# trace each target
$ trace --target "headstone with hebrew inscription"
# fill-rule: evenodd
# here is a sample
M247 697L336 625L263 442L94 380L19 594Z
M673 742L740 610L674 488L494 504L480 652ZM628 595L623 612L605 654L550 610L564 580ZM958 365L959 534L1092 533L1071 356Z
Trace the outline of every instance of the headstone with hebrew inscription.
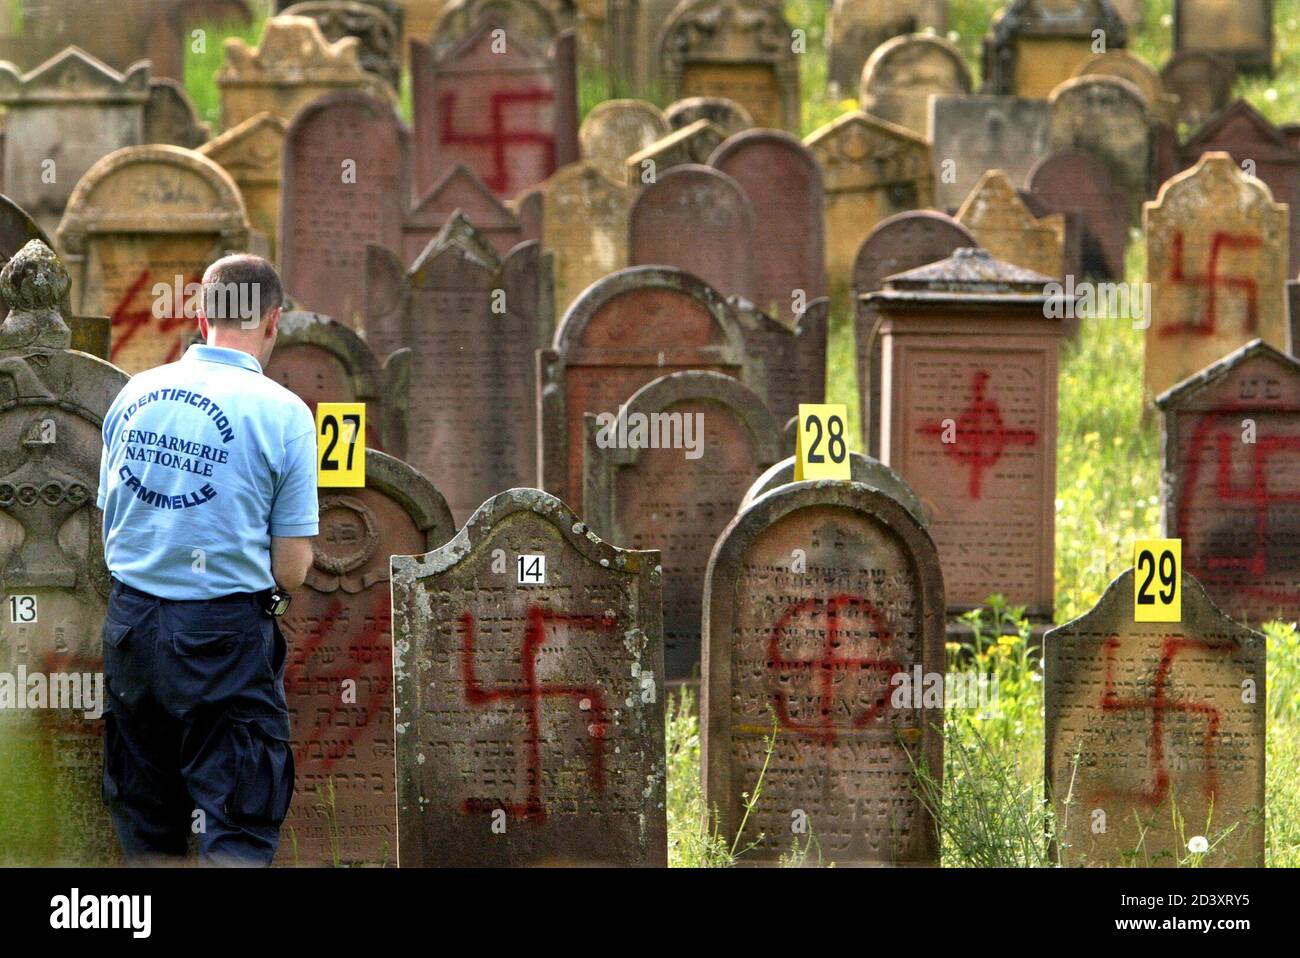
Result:
M926 521L924 509L910 485L896 472L876 459L855 451L850 451L848 457L852 481L870 486L885 493L902 505L924 525ZM787 486L795 482L796 457L788 457L773 465L754 481L742 500L738 512L746 509L758 498L773 490Z
M624 165L624 180L630 186L641 187L649 184L669 170L688 164L706 164L716 149L728 138L723 129L707 119L700 119L669 134L628 157Z
M884 43L873 52L863 68L859 90L860 105L865 112L903 127L922 137L928 136L929 97L960 95L971 93L970 72L958 48L946 39L926 34L896 37Z
M851 95L858 85L865 62L874 50L886 41L895 37L920 33L929 28L943 35L947 22L947 0L892 0L888 3L877 0L834 0L827 14L825 35L828 83L842 94Z
M401 250L404 216L409 204L409 133L390 104L359 92L340 92L320 98L299 112L286 134L279 250L285 288L303 308L323 313L357 329L363 306L362 292L367 242Z
M935 207L941 210L956 209L988 170L1001 169L1016 184L1022 183L1029 171L1049 150L1050 114L1047 103L1042 100L999 95L942 95L931 100L928 134L935 176Z
M403 223L402 254L407 263L413 262L456 213L464 215L488 240L500 254L504 255L525 238L540 238L540 231L536 237L525 237L519 216L493 193L474 172L464 165L457 165L445 173L406 213Z
M1150 191L1152 153L1151 120L1147 104L1139 88L1119 77L1089 75L1067 81L1055 90L1050 98L1051 120L1051 148L1055 150L1080 149L1093 153L1105 162L1115 182L1127 195L1131 212L1135 218Z
M1114 279L1122 279L1125 269L1125 253L1129 232L1129 208L1126 193L1115 184L1105 163L1093 154L1082 150L1066 150L1045 155L1031 170L1025 182L1029 191L1048 207L1054 209L1077 208L1081 213L1082 241L1082 264L1084 273Z
M104 565L100 514L96 506L103 416L128 377L110 363L70 349L71 336L58 308L68 292L69 276L49 248L37 239L16 252L0 274L0 293L10 310L0 332L0 581L6 621L0 642L0 669L7 677L27 676L10 683L5 709L0 709L0 859L7 865L109 865L120 857L101 797L104 688L102 640L110 578ZM109 627L109 642L123 640L123 629ZM57 685L68 694L51 700Z
M785 19L779 7L764 0L685 0L672 11L659 34L659 79L669 100L698 96L721 96L735 101L745 108L756 126L798 132L800 125L799 55L794 52L791 26Z
M632 187L610 180L593 164L584 161L566 166L547 181L543 191L542 248L555 254L555 316L562 316L579 295L593 283L628 264L628 220L636 192Z
M920 522L888 494L857 482L815 481L790 484L760 497L731 521L715 547L706 572L701 709L704 802L716 811L719 833L735 836L741 863L773 864L794 851L813 864L859 865L882 864L938 865L938 831L927 808L940 797L920 783L918 769L938 789L942 787L942 711L901 690L895 677L943 672L944 587L938 554ZM791 836L792 821L806 825Z
M766 313L744 298L733 296L727 299L741 328L747 354L751 357L745 383L761 395L777 422L784 425L796 416L801 403L819 404L825 402L827 375L827 348L830 302L826 296L813 300L790 322Z
M277 864L313 866L394 865L398 854L390 557L431 551L451 539L457 530L442 495L422 474L399 460L367 448L365 488L320 490L320 534L313 539L313 561L305 583L280 623L291 650L283 679L291 721L296 777L294 799L282 828Z
M1166 181L1155 201L1146 204L1144 212L1151 322L1146 331L1144 382L1151 398L1258 337L1278 349L1287 349L1287 314L1285 284L1288 274L1288 209L1274 202L1267 185L1260 178L1247 176L1227 153L1206 153L1194 167Z
M1095 607L1079 618L1047 633L1044 639L1045 757L1047 795L1056 819L1055 857L1064 866L1172 867L1199 859L1207 866L1263 867L1265 860L1264 814L1266 713L1265 636L1226 619L1190 572L1182 573L1180 622L1134 622L1135 571L1131 568L1112 581ZM1198 836L1207 840L1208 850L1199 856L1189 852L1189 841Z
M487 500L451 541L426 555L393 557L392 580L399 844L398 863L404 867L604 864L664 867L667 855L661 576L658 553L620 550L599 539L559 500L537 489L513 489Z
M780 426L758 394L733 377L711 371L687 370L656 378L612 408L586 412L583 472L583 501L589 525L601 536L631 548L660 550L663 576L665 675L670 680L688 680L698 675L700 652L700 616L705 567L717 536L728 523L753 479L781 457L783 440Z
M1061 83L1071 77L1080 62L1099 50L1124 48L1127 44L1127 26L1109 0L1009 0L1003 9L995 14L989 31L983 39L982 57L985 92L1017 95L1032 98L1046 98Z
M1175 53L1190 51L1211 53L1229 60L1239 70L1272 70L1274 42L1273 0L1175 0L1173 7L1173 44Z
M866 297L865 307L879 314L886 383L880 415L882 461L908 479L924 507L943 566L949 609L954 612L972 609L999 593L1012 605L1023 605L1030 620L1050 621L1053 613L1056 480L1057 356L1062 324L1050 306L1046 277L994 259L987 250L961 249L949 259L890 277L883 289Z
M1037 218L1028 208L1006 176L1000 171L994 170L985 174L958 211L956 220L976 237L976 241L996 258L1051 278L1061 278L1064 274L1065 217L1060 213Z
M383 10L374 4L349 0L307 0L307 2L295 3L284 10L284 15L306 17L316 22L327 41L334 42L351 36L359 41L358 60L363 69L381 79L396 91L400 87L402 58L402 38L398 24Z
M652 104L645 101L625 99L603 101L593 108L584 120L579 130L579 143L583 158L592 163L609 178L617 181L623 179L626 159L668 135L670 129L662 111Z
M57 235L73 279L72 306L78 315L108 315L112 323L112 362L131 373L179 359L195 328L202 276L208 265L227 253L247 250L250 230L239 189L226 171L202 154L172 146L139 146L122 149L101 159L82 177L70 199ZM240 308L253 306L241 298Z
M1183 568L1198 579L1216 605L1232 618L1254 626L1273 620L1291 621L1300 616L1300 595L1293 586L1300 572L1300 361L1257 339L1163 393L1155 402L1163 415L1164 482L1162 486L1163 530L1168 537L1181 539Z
M1161 69L1160 74L1166 90L1178 100L1178 121L1195 130L1231 102L1235 72L1231 61L1212 53L1199 51L1183 51L1175 54Z
M680 99L669 105L663 112L671 130L680 130L702 119L711 122L729 136L755 126L752 117L742 105L726 97L710 96L697 96Z
M245 203L251 225L272 243L272 259L276 258L274 244L278 241L280 225L282 162L287 125L283 119L271 112L256 115L196 148L227 171L237 184Z

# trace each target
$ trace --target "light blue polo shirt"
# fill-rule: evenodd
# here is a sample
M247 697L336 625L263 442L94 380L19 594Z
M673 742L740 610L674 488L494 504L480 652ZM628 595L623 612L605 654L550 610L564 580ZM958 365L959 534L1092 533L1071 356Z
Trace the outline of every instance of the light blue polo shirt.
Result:
M98 503L104 513L103 540L108 570L125 584L165 599L203 599L273 588L270 561L270 537L308 537L318 532L317 474L314 418L305 404L291 392L263 375L257 359L241 350L193 344L179 361L136 374L113 402L104 420Z

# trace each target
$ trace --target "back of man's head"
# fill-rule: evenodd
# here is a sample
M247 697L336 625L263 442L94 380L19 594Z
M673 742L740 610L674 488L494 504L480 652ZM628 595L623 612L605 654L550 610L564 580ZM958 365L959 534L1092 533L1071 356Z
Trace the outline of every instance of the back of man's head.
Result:
M284 297L282 284L276 270L266 259L250 254L235 254L220 259L207 268L203 278L203 315L219 328L239 327L245 329L254 329L283 304Z

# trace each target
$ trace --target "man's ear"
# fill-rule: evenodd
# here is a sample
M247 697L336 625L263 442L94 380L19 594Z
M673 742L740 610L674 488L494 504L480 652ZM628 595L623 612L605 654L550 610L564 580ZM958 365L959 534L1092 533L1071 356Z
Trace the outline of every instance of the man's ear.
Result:
M201 337L205 343L208 341L210 329L206 316L200 311L197 318L198 322L198 329Z
M265 338L271 338L275 336L278 330L278 323L282 313L282 307L276 307L268 316L265 325L265 330L264 334Z

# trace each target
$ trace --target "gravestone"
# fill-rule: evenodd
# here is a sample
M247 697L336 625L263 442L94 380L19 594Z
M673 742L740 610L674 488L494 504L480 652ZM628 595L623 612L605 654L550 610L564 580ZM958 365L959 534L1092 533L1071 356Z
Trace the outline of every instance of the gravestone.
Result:
M1280 349L1287 348L1286 282L1288 257L1288 210L1274 201L1268 187L1260 178L1248 177L1227 153L1206 153L1194 167L1166 181L1156 200L1145 206L1143 224L1147 245L1147 281L1150 285L1150 323L1145 333L1145 385L1152 398L1257 337Z
M600 536L637 549L658 548L661 554L665 677L669 680L689 680L697 676L700 662L701 599L708 557L720 532L727 525L753 479L782 456L782 429L758 394L731 376L709 371L691 370L668 374L645 385L618 405L584 416L583 500L590 527Z
M1103 49L1118 49L1127 46L1127 27L1109 0L1009 0L1005 7L995 15L989 32L983 39L982 52L984 92L1017 95L1032 98L1046 98L1061 83L1070 78L1079 63L1098 50L1099 39Z
M593 164L583 161L567 165L548 180L543 193L542 247L555 255L555 315L561 316L581 293L593 283L628 264L628 221L635 194L634 188L609 180Z
M950 613L958 613L983 605L991 595L1000 594L1013 606L1023 605L1031 621L1052 620L1054 590L1054 529L1056 484L1057 355L1062 325L1049 306L1045 277L994 259L987 250L961 249L949 259L890 277L882 290L866 296L865 307L879 314L885 384L880 415L882 461L908 479L924 506L943 567Z
M1175 0L1173 8L1173 45L1175 53L1190 51L1211 53L1227 59L1238 69L1271 71L1273 56L1273 0Z
M786 424L797 415L799 403L824 403L827 373L827 346L830 305L828 298L822 297L808 303L803 313L795 317L793 325L764 313L748 300L733 295L728 302L741 326L749 361L746 383L762 397L778 423Z
M1135 223L1142 204L1149 195L1152 163L1151 122L1146 103L1139 89L1124 79L1105 76L1084 76L1065 82L1053 92L1050 99L1051 121L1051 148L1055 150L1080 149L1093 153L1105 162L1116 184L1125 191Z
M718 833L733 836L746 851L741 861L769 864L790 853L792 822L806 822L806 834L792 837L814 863L938 865L938 834L916 771L924 767L940 789L943 782L942 710L912 702L894 706L898 674L941 673L944 667L944 583L934 545L917 519L889 495L865 485L839 481L810 481L781 487L760 498L733 519L716 544L706 572L701 705L703 796L707 808L716 809ZM753 796L753 809L745 811L745 796Z
M896 472L876 459L855 451L850 451L848 457L852 482L867 485L886 494L904 506L922 525L926 524L925 512L919 500L909 484ZM758 498L775 489L785 487L795 482L796 457L789 457L774 464L754 481L743 498L737 512L743 512Z
M1081 209L1071 199L1058 203L1049 201L1025 188L1017 188L1016 194L1031 214L1040 221L1051 215L1060 215L1065 223L1062 248L1062 276L1083 276L1083 217ZM1077 333L1077 325L1067 325L1067 334L1073 338Z
M621 99L603 101L594 107L583 122L579 130L579 143L583 158L593 164L609 179L619 181L623 179L627 158L653 144L668 134L670 130L662 111L651 103L638 100Z
M917 34L894 38L877 47L863 67L859 89L859 99L862 111L904 127L921 137L929 135L929 97L971 93L971 77L960 51L953 43L936 36Z
M383 80L394 90L400 89L402 60L402 38L399 25L378 6L368 3L349 0L309 0L293 4L284 10L284 15L306 17L316 22L327 41L332 43L350 37L356 38L359 42L358 61L363 69Z
M947 25L947 0L906 0L883 3L878 0L834 0L827 14L825 33L828 83L835 92L851 94L857 87L866 61L873 51L886 41L894 37L920 33L929 27L943 35Z
M1167 91L1178 98L1178 118L1181 123L1193 129L1198 128L1231 102L1235 72L1231 62L1212 53L1195 51L1184 51L1173 55L1161 70L1161 79Z
M925 138L906 129L859 111L847 113L810 134L804 141L823 172L826 268L833 289L844 289L850 286L853 262L860 245L877 223L899 212L928 207L934 204L935 183L931 167L931 151Z
M728 138L722 129L707 119L702 119L673 132L628 157L625 163L625 182L632 187L644 186L667 171L682 165L707 163L712 153Z
M1300 386L1300 361L1257 339L1162 394L1155 402L1163 415L1164 481L1162 485L1163 533L1182 540L1183 568L1200 582L1217 607L1236 620L1255 625L1276 619L1290 622L1300 616L1300 596L1294 587L1300 565Z
M540 485L566 502L581 502L585 413L614 409L642 386L659 376L685 369L710 369L748 380L745 338L733 310L716 291L689 273L659 266L640 266L620 270L601 279L583 292L560 321L552 346L538 355L538 442L540 446Z
M360 92L346 91L324 96L302 109L286 131L279 250L285 289L304 309L322 313L356 329L360 324L367 243L377 243L392 249L402 249L403 225L409 202L409 133L390 104Z
M735 101L724 97L698 96L678 100L667 107L664 114L671 130L680 130L702 120L707 120L723 131L726 137L755 126L753 120L745 108Z
M327 94L346 91L365 92L384 100L392 101L395 95L385 82L364 70L360 61L360 41L350 37L332 43L327 41L315 21L305 17L277 16L267 20L258 46L252 47L238 37L227 38L224 45L225 62L216 77L221 99L221 128L227 131L264 112L270 112L290 124L304 106Z
M955 219L975 236L977 242L996 258L1050 278L1061 278L1064 274L1065 217L1061 214L1035 217L1002 171L994 170L986 173L959 209Z
M149 84L149 96L144 108L142 144L168 144L196 150L212 136L209 126L199 120L195 106L185 89L178 81L166 78L153 78Z
M660 554L619 550L596 537L561 501L537 489L513 489L486 501L453 540L425 555L392 558L398 788L399 864L404 867L597 864L663 866L667 865ZM518 585L519 560L545 581Z
M629 93L640 96L652 96L660 84L660 68L658 41L661 29L678 4L679 0L608 0L608 16L606 22L606 34L608 74L618 82L627 86Z
M103 416L128 376L105 361L70 349L71 337L58 307L68 294L69 276L47 245L34 240L12 257L0 275L0 295L11 310L0 331L0 573L6 623L0 647L0 670L10 676L28 674L15 689L29 707L0 709L0 796L0 859L7 865L110 865L121 859L101 797L103 725L94 712L105 703L106 689L94 690L93 676L102 675L102 630L111 582L103 559L100 512L96 507ZM72 702L32 699L26 695L36 674L53 680L61 672L97 701ZM10 622L11 599L31 597L20 604L27 622ZM120 628L109 637L121 641Z
M484 13L491 12L497 19L507 41L520 40L543 50L554 42L561 29L561 24L552 7L559 7L540 0L448 0L431 33L417 38L432 42L435 53L441 53L472 32ZM565 19L572 22L572 6Z
M0 62L0 103L5 109L4 193L25 209L48 233L55 229L76 184L98 160L120 148L143 143L145 106L150 96L150 64L138 62L122 74L76 47L69 47L26 74L20 72L13 64Z
M629 219L628 265L665 265L695 274L723 296L752 296L754 213L746 193L733 178L711 167L689 164L670 168L642 190L632 206Z
M427 44L411 41L411 78L416 155L415 182L420 195L428 191L446 171L461 163L476 173L498 198L509 199L548 178L554 171L578 158L577 131L576 67L573 34L565 31L549 49L506 34L503 52L494 52L504 21L489 11L461 38L439 55Z
M291 720L296 777L294 798L283 827L277 863L327 867L395 864L398 844L395 755L393 647L389 557L420 553L438 547L455 536L456 528L442 495L425 477L402 461L367 448L365 488L321 490L320 533L313 541L313 563L287 614L279 620L291 650L283 679Z
M279 238L280 222L282 162L287 125L280 116L267 112L253 117L198 147L198 151L221 166L235 181L245 202L251 225L272 242L271 259L276 259L275 245Z
M245 251L251 231L237 185L222 168L202 154L169 145L127 147L102 158L81 178L71 196L56 236L73 278L72 308L79 315L108 315L112 324L112 361L130 374L178 359L194 333L201 278L208 265L229 252Z
M1058 822L1055 856L1063 865L1171 867L1189 858L1188 840L1196 835L1211 838L1204 866L1264 866L1265 637L1225 618L1191 574L1181 576L1182 618L1179 623L1133 622L1134 570L1129 569L1112 581L1097 604L1083 616L1047 633L1044 640L1045 752L1046 788Z
M879 223L862 244L855 259L853 276L856 364L861 411L862 443L875 458L880 455L880 432L876 418L881 407L881 359L877 317L871 315L863 308L862 297L881 288L886 277L950 257L957 249L979 246L972 233L950 216L931 210L919 210L897 214Z
M708 164L735 178L749 198L755 213L753 299L759 309L791 325L801 299L804 304L825 295L824 192L822 172L813 153L792 135L776 130L758 129L737 134L721 144L711 157Z
M1050 208L1061 209L1069 206L1079 209L1082 219L1082 253L1084 274L1119 280L1125 276L1125 253L1129 229L1128 201L1124 192L1116 186L1105 163L1093 154L1082 150L1066 150L1045 155L1031 170L1026 182L1031 193Z
M935 182L934 206L942 210L956 209L988 170L1000 169L1015 183L1022 182L1034 164L1049 152L1050 112L1046 101L1019 97L988 95L964 95L960 96L937 96L932 100L928 134L931 144Z
M1096 53L1081 61L1075 70L1074 77L1089 76L1109 76L1127 80L1138 88L1147 104L1152 120L1176 125L1178 107L1177 98L1172 96L1165 90L1163 81L1158 71L1143 59L1130 51L1119 49Z
M437 484L458 520L466 519L484 499L504 489L535 484L537 465L535 411L537 393L535 351L548 343L550 313L545 310L541 255L537 243L522 244L503 257L462 217L453 217L410 268L382 247L369 246L365 281L367 334L376 342L411 348L405 460Z
M1285 132L1273 124L1245 99L1239 99L1213 117L1184 144L1182 151L1182 169L1191 166L1206 152L1217 151L1227 152L1242 169L1255 175L1268 186L1275 201L1288 205L1290 256L1287 269L1292 275L1300 269L1300 151L1288 138Z
M442 178L416 203L406 215L403 224L403 258L408 263L413 262L456 212L462 213L502 256L526 238L519 218L467 167L458 165L443 174Z
M756 126L798 132L800 128L799 57L793 50L791 27L778 6L763 0L684 0L671 12L658 37L659 80L668 101L697 96L725 97L743 105Z

